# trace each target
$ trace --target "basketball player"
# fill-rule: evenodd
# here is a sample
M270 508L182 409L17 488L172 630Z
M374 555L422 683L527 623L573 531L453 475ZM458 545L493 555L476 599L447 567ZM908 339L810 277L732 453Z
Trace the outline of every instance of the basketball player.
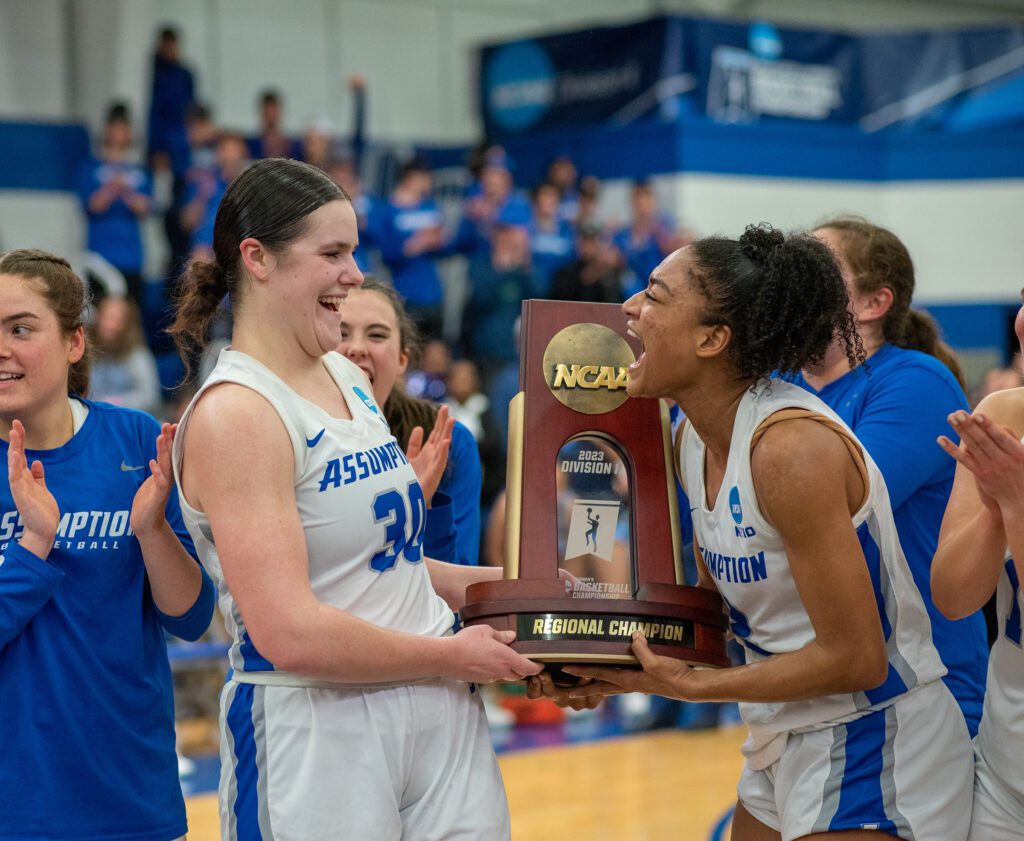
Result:
M643 691L693 701L739 701L749 732L732 833L734 841L842 838L964 841L969 820L972 773L969 736L958 706L941 679L945 671L931 641L928 616L900 548L884 483L874 462L834 413L803 389L768 377L772 371L796 371L819 362L836 337L852 365L862 354L844 283L827 247L809 236L784 238L776 229L750 227L739 241L709 237L671 255L653 272L647 288L624 304L630 327L645 345L631 372L629 395L674 398L688 419L681 434L679 469L691 503L702 584L716 587L727 603L733 633L745 650L748 664L720 670L692 669L677 660L654 655L639 634L632 645L644 671L577 666L571 671L606 682L571 690L575 696L609 690Z
M83 399L89 387L89 355L82 322L87 302L86 288L64 259L39 250L19 250L0 256L0 449L9 466L0 493L0 840L48 839L134 841L170 841L186 834L186 819L175 750L172 682L163 631L192 641L208 627L216 597L210 580L196 563L175 497L170 498L170 442L174 431L141 412Z
M959 446L943 435L939 445L957 461L953 491L943 523L932 572L932 587L935 601L950 620L969 615L996 593L998 636L991 650L983 714L975 742L976 772L970 841L1021 841L1024 837L1024 656L1022 649L1022 614L1024 606L1020 585L1024 572L1024 387L991 393L971 415L958 411L949 418L954 430L963 437ZM1016 317L1015 332L1024 350L1024 306Z
M395 441L361 369L336 352L347 294L363 281L352 255L358 241L356 216L346 195L322 171L294 161L270 159L256 163L229 186L218 212L214 232L215 262L191 264L172 330L183 349L201 343L219 302L228 294L234 313L232 342L182 417L173 455L183 513L203 561L219 585L221 607L232 637L231 675L222 694L220 815L224 839L373 839L509 838L510 828L504 792L475 683L533 675L540 668L508 647L515 634L478 626L450 633L468 582L499 577L501 570L467 568L426 559L421 547L425 502L414 472Z
M428 488L418 468L417 472L429 507L424 545L428 557L473 566L478 565L480 537L480 504L482 473L478 447L471 431L462 424L447 420L448 410L425 400L412 397L403 388L403 376L410 361L418 349L417 330L394 287L367 277L360 288L349 293L342 314L341 341L337 350L362 369L370 381L374 400L382 408L392 433L415 465L425 428L435 434L448 423L451 442L447 466L438 474L437 493Z
M951 349L940 340L934 322L926 314L910 308L914 287L914 266L906 247L892 232L855 217L840 217L821 224L813 235L831 247L850 293L858 330L869 361L852 368L841 347L835 342L821 362L786 378L821 398L852 430L881 471L888 492L901 545L930 616L933 641L948 672L943 680L961 707L972 735L976 733L981 714L988 649L984 616L978 611L956 623L944 618L931 599L930 571L943 515L952 487L955 465L933 442L948 427L946 419L953 412L968 409L959 366Z

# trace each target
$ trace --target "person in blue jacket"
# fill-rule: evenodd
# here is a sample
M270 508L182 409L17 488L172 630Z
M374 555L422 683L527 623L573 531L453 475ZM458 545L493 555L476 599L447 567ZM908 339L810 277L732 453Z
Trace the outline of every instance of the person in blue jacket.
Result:
M63 259L39 250L20 250L0 257L0 449L8 465L8 481L0 487L0 790L0 838L4 841L96 841L170 841L184 835L187 828L175 750L172 683L163 632L194 641L208 626L214 605L213 583L198 564L171 488L170 447L175 428L138 411L86 400L89 358L82 320L86 303L85 287Z
M527 229L529 238L532 266L539 283L539 293L546 298L550 292L553 278L558 269L572 262L576 256L575 236L571 224L559 215L559 190L552 182L544 182L534 188L532 195L532 215Z
M127 107L120 102L110 106L105 122L99 155L88 159L79 170L77 192L87 219L87 249L101 255L125 276L129 295L141 306L144 253L141 224L151 208L152 184L148 171L131 160L133 141L131 120Z
M393 434L415 468L428 506L424 550L427 557L475 567L479 563L482 468L477 444L469 428L448 419L448 409L408 395L402 385L402 377L417 347L416 329L395 289L373 278L365 278L361 288L350 291L342 309L341 341L337 350L363 370L370 381L374 398L382 408ZM446 429L450 429L451 442L446 468L435 471L440 481L428 479L429 467L422 465L418 457L422 451L428 460ZM424 429L433 430L424 446Z
M787 378L823 399L851 428L881 470L888 489L900 541L931 618L934 642L949 673L943 680L960 705L972 736L977 732L982 709L988 655L984 617L980 611L954 622L942 616L931 596L930 574L943 516L952 488L956 463L934 444L938 436L950 433L946 418L955 411L969 411L960 369L952 350L940 340L935 324L926 314L910 308L915 282L912 258L901 241L890 231L855 217L840 217L820 224L813 234L831 247L850 291L851 303L868 360L854 369L835 347L820 364Z
M383 261L391 273L393 285L406 302L410 314L421 332L432 337L440 337L443 325L443 288L436 261L447 253L448 245L441 210L431 197L432 177L429 169L421 162L414 160L404 166L399 180L388 201L379 208L375 238Z

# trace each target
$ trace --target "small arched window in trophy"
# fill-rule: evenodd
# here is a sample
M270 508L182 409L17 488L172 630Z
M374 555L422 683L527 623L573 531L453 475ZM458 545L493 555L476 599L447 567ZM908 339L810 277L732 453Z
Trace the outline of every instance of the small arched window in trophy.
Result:
M634 599L637 585L632 554L630 502L630 478L627 465L616 445L604 435L584 434L569 439L559 450L555 466L558 497L558 548L559 566L573 576L572 595L574 599Z

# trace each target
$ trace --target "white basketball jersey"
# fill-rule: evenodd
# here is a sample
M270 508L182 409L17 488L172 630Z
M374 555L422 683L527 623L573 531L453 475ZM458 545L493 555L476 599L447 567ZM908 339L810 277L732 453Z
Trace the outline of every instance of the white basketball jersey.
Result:
M1017 793L1024 805L1024 650L1022 646L1022 615L1024 604L1016 568L1011 557L1007 557L1004 568L1000 574L996 596L996 610L999 632L990 654L983 713L977 738L977 749L1002 783Z
M852 442L857 442L851 431L823 402L803 389L775 379L745 392L736 415L728 461L717 500L708 501L704 484L705 446L690 423L682 435L681 462L692 511L696 543L705 565L727 605L732 632L745 649L748 663L803 648L815 639L814 630L796 587L781 538L759 511L751 469L750 454L754 433L766 418L784 409L802 409L846 432ZM852 520L867 561L885 637L889 666L887 681L874 690L791 702L740 704L741 713L751 732L750 757L782 733L828 726L885 706L910 689L941 677L946 672L932 643L930 622L898 540L887 492L880 471L858 443L867 468L868 497Z
M453 628L454 614L433 589L421 550L426 513L423 495L415 475L374 400L363 372L342 355L331 352L322 361L340 390L353 419L339 420L293 391L283 380L250 356L227 348L221 352L218 363L181 418L174 443L173 462L183 516L203 564L217 585L220 607L233 640L228 658L237 681L320 687L324 682L280 672L256 650L225 582L212 532L205 515L190 506L181 491L180 472L191 413L204 392L218 383L237 383L260 393L274 407L287 431L294 454L296 503L305 534L311 588L317 599L378 626L418 635L443 636Z

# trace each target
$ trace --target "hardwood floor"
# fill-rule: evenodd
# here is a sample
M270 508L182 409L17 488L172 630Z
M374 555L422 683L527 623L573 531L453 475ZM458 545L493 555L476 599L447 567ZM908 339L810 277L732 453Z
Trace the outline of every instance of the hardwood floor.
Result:
M585 743L504 754L499 757L509 798L513 828L513 841L547 841L564 838L576 841L708 841L735 800L735 786L743 763L739 749L746 732L741 726L694 733L672 730ZM188 798L189 841L219 841L215 794Z

